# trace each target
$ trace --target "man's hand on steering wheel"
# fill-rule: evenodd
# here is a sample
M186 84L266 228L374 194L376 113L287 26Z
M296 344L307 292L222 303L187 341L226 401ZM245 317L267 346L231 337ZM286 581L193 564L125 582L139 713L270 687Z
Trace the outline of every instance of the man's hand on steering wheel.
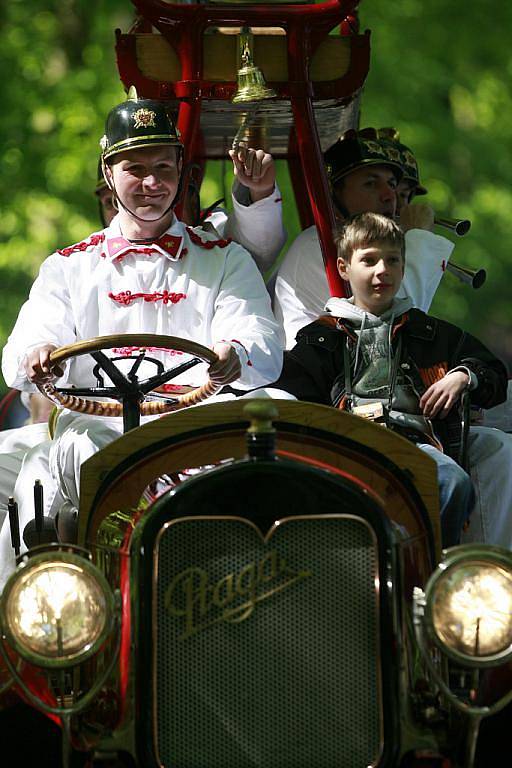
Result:
M28 380L36 384L42 384L50 381L63 375L64 372L61 366L51 363L50 358L51 353L57 349L56 345L48 343L43 345L38 346L32 349L26 354L24 362L24 367Z
M213 351L218 355L218 361L211 365L208 372L211 380L217 384L226 385L234 381L240 377L241 373L241 365L240 360L233 346L227 342L219 342L213 345Z
M218 391L225 384L240 377L241 365L234 348L228 342L220 342L216 347L219 356L211 349L191 340L166 335L137 333L139 334L115 334L78 341L70 345L55 349L50 345L43 345L27 353L26 374L35 382L42 393L60 407L94 416L123 416L125 431L139 425L140 416L160 415L198 404ZM105 386L102 379L98 379L96 386L56 388L51 379L61 375L64 361L90 353L96 364L96 369L105 373L112 381ZM209 363L214 376L197 387L186 387L184 391L169 396L161 394L160 387L201 362ZM158 365L158 373L140 381L137 372L148 348L183 352L190 358L174 366ZM131 355L131 370L124 372L116 366L116 358L110 359L103 351L119 347L131 347L140 352L135 358ZM148 362L157 362L148 357Z

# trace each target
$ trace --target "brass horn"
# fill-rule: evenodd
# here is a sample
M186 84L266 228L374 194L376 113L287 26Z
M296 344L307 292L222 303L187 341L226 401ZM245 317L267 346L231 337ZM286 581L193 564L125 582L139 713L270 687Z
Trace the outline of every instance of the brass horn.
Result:
M443 217L435 217L434 221L436 225L443 227L452 231L458 236L461 237L467 234L471 227L471 221L467 219L459 219Z
M252 52L252 47L253 37L248 27L244 27L241 31L239 38L240 67L237 74L237 91L232 99L232 103L246 103L277 97L275 91L267 86L262 71L254 64Z
M478 289L485 283L487 275L486 274L486 270L482 268L476 269L471 269L460 266L454 263L448 262L445 269L462 282L468 284L474 289Z
M450 262L449 261L445 269L462 282L469 285L476 290L483 286L487 278L486 270L482 268L476 269L470 269ZM447 229L454 232L457 236L461 237L467 234L471 227L471 221L467 219L460 219L444 217L436 217L434 220L436 224Z

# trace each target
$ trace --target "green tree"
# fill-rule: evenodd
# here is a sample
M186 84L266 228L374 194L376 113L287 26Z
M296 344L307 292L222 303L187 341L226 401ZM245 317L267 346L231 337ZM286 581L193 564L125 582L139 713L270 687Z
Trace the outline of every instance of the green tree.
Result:
M2 115L0 123L0 142L3 183L0 189L0 276L2 287L0 322L0 341L2 347L42 260L56 248L79 240L98 226L96 205L91 193L94 188L100 137L106 112L123 94L116 70L114 51L114 29L119 26L127 28L133 16L133 7L125 0L47 0L42 10L41 4L11 0L0 7L0 71L5 74L0 84Z
M412 147L419 161L422 180L429 190L428 199L439 212L471 219L473 225L468 237L459 239L452 259L468 267L485 267L488 273L487 283L477 293L446 275L433 303L432 312L460 324L482 338L504 357L512 361L510 346L512 315L509 293L509 275L512 269L510 253L510 212L512 208L512 94L510 88L512 69L508 39L512 21L512 8L506 4L490 5L482 0L471 3L412 0L398 0L393 5L380 0L367 0L360 7L361 26L372 30L372 63L364 94L361 125L398 126L403 142Z

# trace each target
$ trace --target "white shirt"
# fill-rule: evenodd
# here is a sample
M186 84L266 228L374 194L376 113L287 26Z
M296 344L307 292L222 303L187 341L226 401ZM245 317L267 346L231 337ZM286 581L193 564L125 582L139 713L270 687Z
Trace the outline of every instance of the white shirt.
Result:
M215 210L209 218L222 236L230 237L249 251L253 257L258 268L263 275L274 265L275 261L286 241L286 232L283 225L282 204L281 194L276 183L273 193L266 197L255 202L251 202L249 189L235 180L232 193L233 211L227 218L220 216Z
M261 277L250 255L239 245L216 240L216 236L197 228L193 230L175 219L166 233L173 245L172 255L161 249L148 253L135 252L132 247L116 248L121 235L117 216L108 228L87 238L84 242L52 254L43 263L28 300L22 307L3 354L2 367L7 385L32 392L35 388L26 378L22 365L26 352L31 348L48 342L60 346L102 335L132 333L155 333L183 337L210 347L218 341L232 342L240 358L243 371L235 386L246 389L263 386L279 377L282 363L282 349L278 339L278 329L270 307L270 300ZM96 383L91 359L87 355L70 361L59 385L91 386ZM196 367L174 381L198 384L205 380L207 365ZM152 356L169 361L169 354L157 351ZM148 376L157 372L148 363ZM178 355L174 357L179 363L186 359ZM110 355L127 353L123 350Z
M274 308L276 318L284 327L286 338L286 348L290 350L295 344L295 338L299 330L322 315L329 296L328 284L316 227L312 226L302 232L295 240L286 254L278 272L275 289ZM415 305L427 313L454 247L453 243L445 238L425 230L413 229L405 234L406 246L405 272L401 287L397 295L398 298L410 297Z

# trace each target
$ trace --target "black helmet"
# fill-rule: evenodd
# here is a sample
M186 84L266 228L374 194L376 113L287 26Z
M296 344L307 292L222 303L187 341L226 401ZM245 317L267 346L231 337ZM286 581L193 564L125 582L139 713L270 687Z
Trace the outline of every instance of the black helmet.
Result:
M357 168L367 165L383 164L391 167L398 180L402 179L403 172L401 161L400 152L387 141L382 141L379 137L376 130L371 127L360 131L348 130L324 153L324 160L326 165L328 178L332 186L336 184L339 180Z
M410 148L400 142L400 135L398 130L390 127L378 129L379 138L383 141L396 148L400 154L400 159L403 171L403 179L414 183L414 195L425 195L429 192L420 182L418 164L415 157Z
M133 86L129 91L127 100L118 105L111 110L106 120L105 133L101 140L103 162L117 154L135 148L163 145L175 146L179 148L183 147L179 134L168 112L168 108L165 103L159 101L147 99L139 99Z

